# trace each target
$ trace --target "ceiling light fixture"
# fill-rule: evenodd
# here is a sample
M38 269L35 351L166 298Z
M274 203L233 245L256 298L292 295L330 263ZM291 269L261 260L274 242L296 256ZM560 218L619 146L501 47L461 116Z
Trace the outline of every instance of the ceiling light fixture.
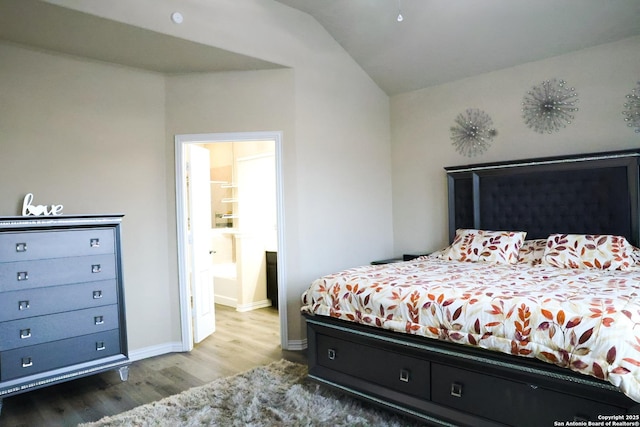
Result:
M401 5L401 0L398 0L398 9L397 22L402 22L404 19L403 14L402 16Z
M183 21L183 15L179 12L173 12L171 16L171 20L176 24L181 24Z

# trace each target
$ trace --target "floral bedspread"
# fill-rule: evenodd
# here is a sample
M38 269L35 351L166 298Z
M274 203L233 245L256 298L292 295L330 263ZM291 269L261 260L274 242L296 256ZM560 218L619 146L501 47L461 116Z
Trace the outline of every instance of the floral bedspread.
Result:
M354 268L317 279L302 296L303 312L338 318L391 330L433 338L541 360L608 381L632 399L640 403L640 270L614 271L567 269L521 263L512 265L449 261L431 257L422 257L412 261Z

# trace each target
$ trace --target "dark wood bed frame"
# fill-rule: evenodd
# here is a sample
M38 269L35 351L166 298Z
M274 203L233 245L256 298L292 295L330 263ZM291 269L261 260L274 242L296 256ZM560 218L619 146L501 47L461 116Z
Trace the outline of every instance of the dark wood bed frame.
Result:
M451 426L552 426L571 421L604 421L606 416L618 415L630 421L640 421L640 405L627 397L609 383L533 359L522 358L425 338L393 332L322 316L305 315L307 326L309 377L318 382L382 406L411 416L428 424ZM544 238L553 233L594 234L612 234L625 236L633 245L639 245L639 174L640 152L632 150L471 165L445 168L448 177L449 233L451 241L457 228L527 231L527 239Z

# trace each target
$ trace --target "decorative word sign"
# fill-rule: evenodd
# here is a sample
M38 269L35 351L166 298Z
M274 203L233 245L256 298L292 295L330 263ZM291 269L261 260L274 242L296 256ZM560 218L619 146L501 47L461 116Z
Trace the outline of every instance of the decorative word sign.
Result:
M24 198L23 202L22 213L23 216L38 216L42 215L47 216L51 216L62 215L63 205L51 205L50 208L45 205L39 205L35 206L31 204L34 197L32 193L28 193Z

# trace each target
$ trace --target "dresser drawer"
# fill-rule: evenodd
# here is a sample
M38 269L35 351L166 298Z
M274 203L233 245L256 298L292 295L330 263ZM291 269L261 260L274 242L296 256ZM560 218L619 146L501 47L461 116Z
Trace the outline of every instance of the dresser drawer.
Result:
M433 363L432 368L432 400L437 403L510 425L537 427L543 425L553 425L553 421L580 419L598 421L598 415L608 415L624 413L621 408L527 384L476 372Z
M94 334L72 338L0 352L0 381L6 381L46 371L119 354L121 351L119 330L115 329Z
M38 288L25 290L0 293L0 322L75 310L106 305L116 304L118 300L116 279L107 280L44 288Z
M52 341L119 328L118 305L110 305L93 308L16 320L0 323L0 351L9 350L15 348L34 345Z
M0 259L4 262L21 261L51 258L92 255L115 253L115 238L113 229L105 229L97 228L93 229L49 231L35 231L16 233L10 232L0 234Z
M425 360L379 349L362 344L355 343L324 335L317 334L317 360L319 365L340 372L407 394L426 399L430 398L429 382L430 370L430 363Z
M112 279L116 277L116 271L115 254L97 255L78 257L49 259L6 263L0 263L0 292L10 291L69 284Z

